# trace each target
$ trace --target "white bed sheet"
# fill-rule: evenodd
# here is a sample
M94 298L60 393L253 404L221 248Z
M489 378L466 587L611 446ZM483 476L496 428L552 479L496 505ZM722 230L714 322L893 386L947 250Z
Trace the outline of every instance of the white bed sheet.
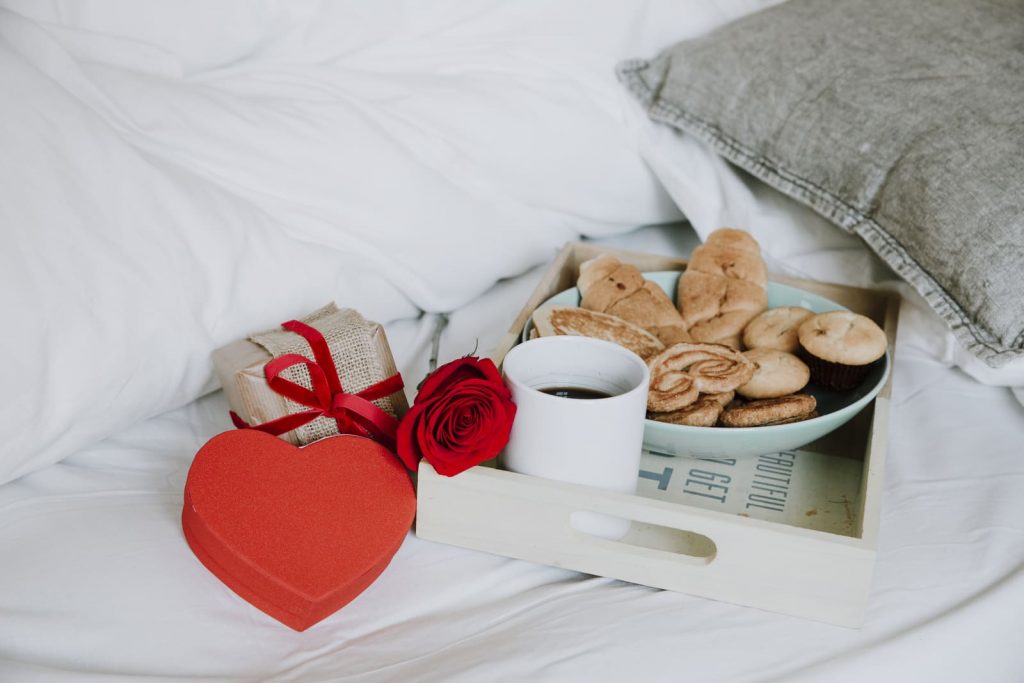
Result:
M929 356L913 341L923 312L904 314L897 344L890 442L877 568L863 630L847 629L422 541L411 534L380 579L346 608L304 633L292 632L238 598L200 565L184 542L179 523L183 484L192 455L208 437L230 427L220 392L146 422L48 468L0 487L0 681L220 680L463 681L521 680L542 681L872 681L1021 681L1024 664L1020 635L1024 630L1024 458L1024 410L1005 388L984 386ZM500 284L453 315L442 344L443 359L494 346L541 274L539 269ZM396 322L387 328L402 371L412 385L425 371L432 317ZM696 238L678 227L645 229L614 241L621 246L684 254Z
M147 418L186 404L214 387L210 350L328 300L355 304L374 320L389 321L424 311L448 311L474 299L502 277L514 276L549 257L565 240L618 234L640 224L679 220L680 212L638 153L633 121L641 118L614 77L613 65L624 56L650 53L674 40L697 35L777 0L563 0L559 3L439 0L421 6L400 0L320 2L316 0L180 0L0 0L0 240L0 310L9 323L0 337L0 357L19 359L0 365L0 386L20 388L0 394L0 483L34 471Z

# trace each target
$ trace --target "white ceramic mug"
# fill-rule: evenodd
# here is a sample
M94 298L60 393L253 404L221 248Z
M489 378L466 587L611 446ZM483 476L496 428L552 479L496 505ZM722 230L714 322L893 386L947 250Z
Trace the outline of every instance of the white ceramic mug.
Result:
M641 456L649 379L649 371L645 362L633 352L610 342L578 336L556 336L530 340L515 347L504 357L502 372L518 407L510 438L502 457L502 464L508 470L545 478L628 493L635 493ZM581 512L573 515L572 526L583 532L607 538L619 539L629 530L629 521L592 512ZM604 398L563 398L542 391L557 387L571 387L609 394Z

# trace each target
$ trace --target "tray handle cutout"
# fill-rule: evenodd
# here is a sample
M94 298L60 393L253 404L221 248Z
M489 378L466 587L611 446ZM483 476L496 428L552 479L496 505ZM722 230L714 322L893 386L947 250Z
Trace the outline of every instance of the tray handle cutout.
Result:
M717 555L717 545L710 537L693 531L675 528L607 514L581 510L570 513L568 520L572 533L582 540L608 547L630 546L643 550L643 554L651 557L655 556L683 564L697 567L709 565Z

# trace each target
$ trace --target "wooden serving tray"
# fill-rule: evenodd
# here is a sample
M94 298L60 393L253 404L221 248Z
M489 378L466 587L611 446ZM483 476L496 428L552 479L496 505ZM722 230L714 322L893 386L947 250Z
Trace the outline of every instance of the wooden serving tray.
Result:
M850 627L862 624L876 555L892 374L874 402L844 427L798 450L741 459L700 459L644 453L635 496L502 471L492 461L451 478L438 475L424 460L419 467L416 533L420 538ZM562 249L494 354L496 363L516 344L531 312L552 295L574 286L580 262L608 252L644 271L685 270L686 260L574 243ZM877 321L887 333L891 359L900 303L896 294L773 276L774 280L817 293ZM583 510L630 518L631 530L622 540L612 541L584 534L570 526L572 514Z

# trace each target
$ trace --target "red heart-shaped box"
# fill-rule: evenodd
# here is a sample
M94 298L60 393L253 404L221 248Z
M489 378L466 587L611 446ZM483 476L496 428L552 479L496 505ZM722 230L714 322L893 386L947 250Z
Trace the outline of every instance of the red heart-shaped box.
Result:
M401 545L416 513L415 495L409 475L391 452L367 438L349 435L334 436L300 448L257 430L236 430L220 434L206 443L195 456L185 486L182 525L186 540L198 559L218 578L246 601L295 630L303 631L349 603L381 574Z

